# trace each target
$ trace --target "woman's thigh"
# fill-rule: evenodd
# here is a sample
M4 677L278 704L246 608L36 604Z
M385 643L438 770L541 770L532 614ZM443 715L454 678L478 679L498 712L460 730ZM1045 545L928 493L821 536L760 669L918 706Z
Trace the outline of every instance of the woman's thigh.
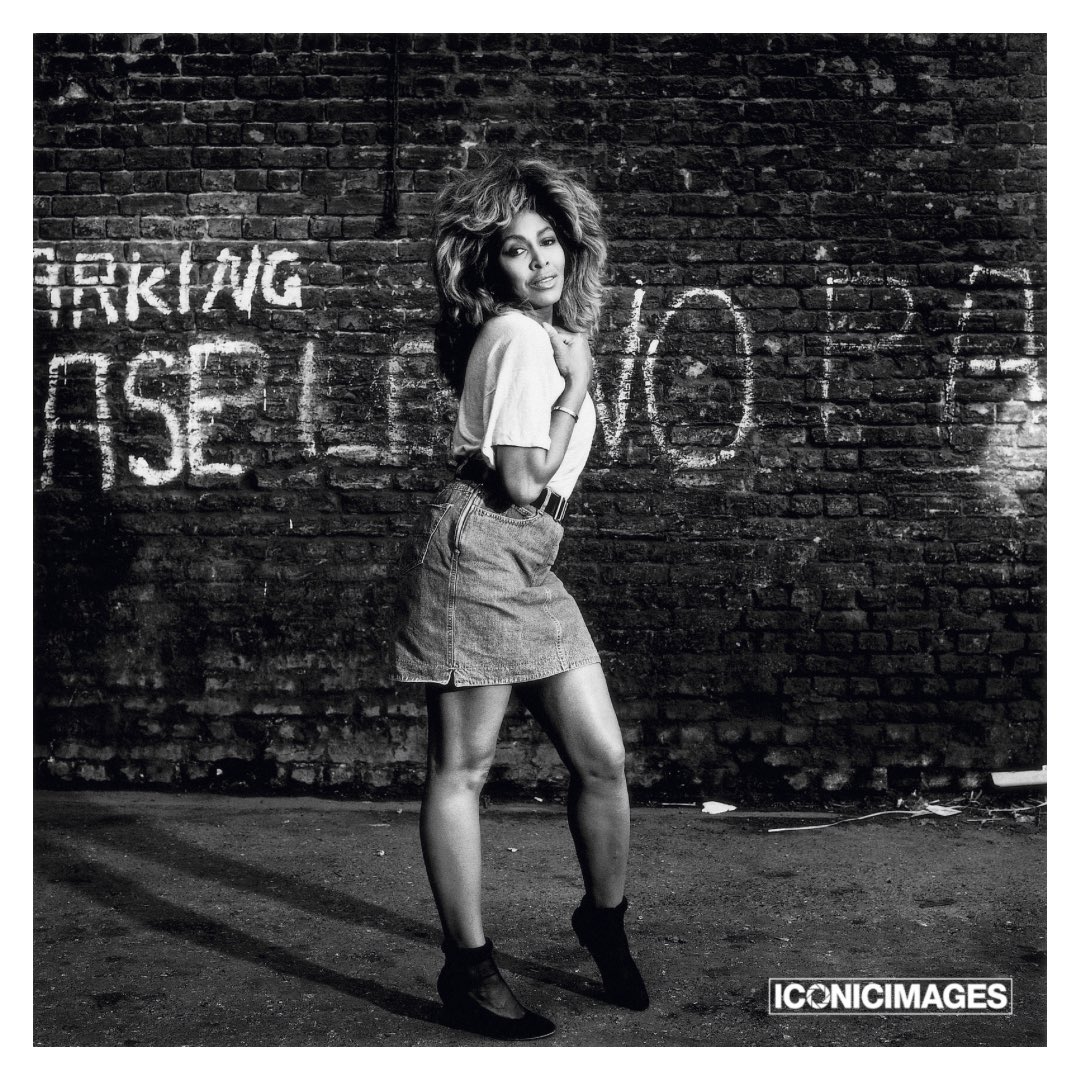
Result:
M445 687L434 684L427 684L427 703L429 724L428 751L429 764L441 770L460 770L473 771L486 768L494 754L511 688L507 685L464 687Z
M622 735L601 664L586 665L517 687L518 694L552 740L567 766L583 775L594 774L610 776L621 772L624 755Z

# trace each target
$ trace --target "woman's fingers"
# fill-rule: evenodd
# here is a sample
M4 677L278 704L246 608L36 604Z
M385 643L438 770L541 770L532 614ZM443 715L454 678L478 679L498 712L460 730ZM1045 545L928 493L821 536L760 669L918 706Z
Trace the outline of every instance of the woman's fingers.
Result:
M555 364L564 378L578 380L588 383L591 379L592 371L592 358L587 337L584 333L574 333L556 329L552 324L542 323L549 336L553 349Z
M549 323L542 323L542 325L547 332L554 348L559 352L565 352L572 342L574 335L568 335L555 329L553 325Z
M583 334L557 330L551 323L542 323L556 351L564 353L571 349L576 342L585 339Z

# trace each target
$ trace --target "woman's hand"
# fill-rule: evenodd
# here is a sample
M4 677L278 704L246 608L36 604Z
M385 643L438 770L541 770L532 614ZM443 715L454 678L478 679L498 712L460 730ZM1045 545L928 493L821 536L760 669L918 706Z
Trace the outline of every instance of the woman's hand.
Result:
M555 362L559 372L569 385L587 388L592 379L593 369L593 359L586 334L575 333L555 328L551 323L541 323L552 343Z

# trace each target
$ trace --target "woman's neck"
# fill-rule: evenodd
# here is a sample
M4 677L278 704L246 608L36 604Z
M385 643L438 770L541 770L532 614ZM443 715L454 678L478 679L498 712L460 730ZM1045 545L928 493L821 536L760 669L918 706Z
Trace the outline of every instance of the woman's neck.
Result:
M552 304L544 307L536 307L526 303L521 306L520 310L537 321L543 323L552 323L554 315L554 308Z

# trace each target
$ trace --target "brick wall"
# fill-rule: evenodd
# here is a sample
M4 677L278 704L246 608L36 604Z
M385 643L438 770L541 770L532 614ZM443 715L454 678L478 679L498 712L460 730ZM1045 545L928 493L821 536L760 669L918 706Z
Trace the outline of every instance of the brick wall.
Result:
M36 755L39 780L407 793L421 782L425 740L421 691L390 682L388 627L394 545L441 482L453 403L434 375L426 213L447 171L488 148L525 147L572 168L600 196L612 240L605 324L597 342L598 437L575 501L559 566L596 634L629 746L631 783L639 795L777 797L979 785L992 767L1042 765L1044 742L1045 395L1045 38L1040 35L39 35L35 40ZM555 754L519 709L510 715L492 778L495 791L546 791L563 780Z

